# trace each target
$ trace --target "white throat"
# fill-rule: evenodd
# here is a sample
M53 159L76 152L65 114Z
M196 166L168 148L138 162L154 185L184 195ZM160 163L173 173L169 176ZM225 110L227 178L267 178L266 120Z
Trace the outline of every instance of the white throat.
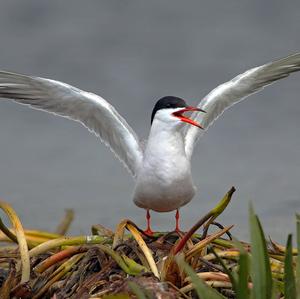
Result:
M159 119L154 119L151 128L149 135L147 144L144 155L145 160L151 156L155 156L159 155L162 157L168 157L175 160L179 156L186 157L184 144L184 140L182 131L183 123L171 123L165 122Z

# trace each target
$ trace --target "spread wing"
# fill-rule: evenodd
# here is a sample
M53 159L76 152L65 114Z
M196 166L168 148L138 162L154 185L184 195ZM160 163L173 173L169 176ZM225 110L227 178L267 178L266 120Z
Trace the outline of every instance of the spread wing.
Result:
M72 119L81 123L100 138L124 164L133 176L135 176L142 159L142 152L138 138L133 130L119 114L112 105L98 95L80 90L70 85L61 82L48 79L17 74L4 71L0 71L0 98L11 99L19 103L31 106L33 108L43 110L67 118Z
M230 81L220 85L214 89L206 96L203 99L197 106L207 112L205 113L192 114L192 118L201 124L205 130L228 108L238 102L244 99L250 95L261 90L266 86L280 79L287 77L290 73L295 72L300 70L300 53L297 53L281 59L258 67L253 68L237 76ZM192 154L194 146L199 137L203 134L203 131L193 126L187 126L185 133L185 150L188 157L190 158Z

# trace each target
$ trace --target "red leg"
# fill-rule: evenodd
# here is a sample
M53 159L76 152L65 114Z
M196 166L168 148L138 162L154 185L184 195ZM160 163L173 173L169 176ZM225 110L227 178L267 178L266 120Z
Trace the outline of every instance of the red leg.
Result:
M179 209L177 209L175 216L176 221L176 225L175 230L176 232L180 232L179 225L179 220L180 216Z
M146 234L150 236L151 236L153 235L153 231L151 229L151 218L149 210L147 208L146 217L147 225L147 229L143 232Z

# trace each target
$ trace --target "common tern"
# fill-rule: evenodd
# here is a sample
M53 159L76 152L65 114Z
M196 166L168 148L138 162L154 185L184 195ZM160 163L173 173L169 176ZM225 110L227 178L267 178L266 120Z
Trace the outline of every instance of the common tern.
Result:
M95 94L78 89L70 85L58 81L4 71L0 71L0 98L11 99L19 103L23 104L80 122L99 137L123 163L135 180L135 186L133 194L134 203L147 211L147 233L151 234L149 211L166 212L176 210L176 230L178 230L179 208L188 203L194 197L196 189L192 179L190 162L195 144L204 131L229 107L277 80L287 77L290 73L300 71L300 52L246 71L227 82L220 85L203 98L196 107L188 106L184 100L173 96L162 97L156 104L151 114L151 127L148 139L144 146L123 117L118 113L114 107L101 97ZM189 117L183 114L190 111L194 113Z

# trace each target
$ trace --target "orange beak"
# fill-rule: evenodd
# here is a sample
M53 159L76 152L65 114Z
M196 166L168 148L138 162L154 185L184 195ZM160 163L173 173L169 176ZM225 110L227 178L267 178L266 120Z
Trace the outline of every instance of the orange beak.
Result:
M184 112L195 111L207 113L205 111L201 109L196 107L189 106L182 109L173 113L174 116L178 118L182 121L190 124L202 129L204 129L200 124L189 118L183 115Z

